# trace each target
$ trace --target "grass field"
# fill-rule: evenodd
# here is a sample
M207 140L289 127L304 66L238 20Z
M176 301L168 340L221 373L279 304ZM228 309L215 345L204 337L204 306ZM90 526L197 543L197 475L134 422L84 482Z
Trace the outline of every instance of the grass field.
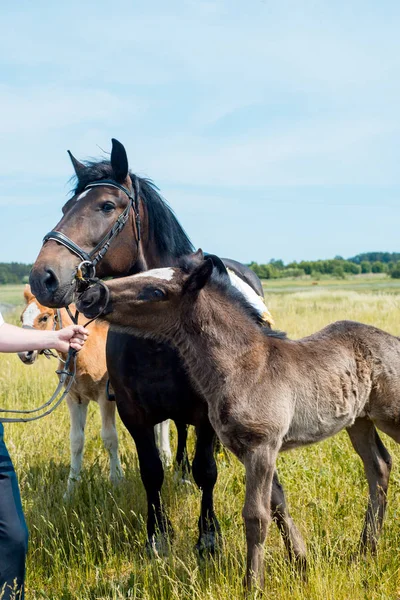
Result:
M27 599L69 599L212 600L234 600L242 596L241 587L244 566L245 544L241 515L244 492L243 468L234 457L222 451L218 456L219 477L216 489L216 509L220 519L224 539L221 551L215 559L199 564L193 549L196 540L200 493L195 487L175 484L173 469L167 470L163 496L175 529L175 538L169 559L149 561L144 552L146 505L133 443L123 427L119 427L122 458L126 479L116 490L107 481L108 462L99 437L99 417L96 405L89 412L83 479L72 501L66 504L63 500L69 466L68 415L64 405L55 414L35 424L6 426L6 440L19 476L23 500L31 536L28 560ZM394 459L387 515L377 557L358 557L357 546L366 506L367 490L361 462L352 449L346 433L318 445L290 452L279 457L278 467L292 514L307 542L309 555L309 570L307 582L297 578L287 560L277 530L272 524L266 546L266 597L275 600L367 600L400 598L400 450L387 436L382 436ZM335 320L346 318L373 324L400 335L400 287L385 277L345 281L325 281L313 286L311 282L265 281L266 300L278 327L294 338L308 334ZM33 367L24 367L15 356L1 355L0 360L0 405L10 407L40 405L55 387L54 363L43 359ZM23 288L0 288L0 304L14 303ZM16 312L6 315L12 321Z

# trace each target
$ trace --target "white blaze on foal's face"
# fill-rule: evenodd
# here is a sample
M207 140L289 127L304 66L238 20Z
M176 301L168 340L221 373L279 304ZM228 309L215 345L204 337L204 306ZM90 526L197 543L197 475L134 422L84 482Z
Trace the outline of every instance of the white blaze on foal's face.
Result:
M35 302L31 302L26 308L22 316L22 324L23 326L32 327L34 326L34 322L36 318L40 315L41 311L40 310Z
M166 268L158 268L154 269L134 275L135 278L145 277L148 278L152 278L165 281L171 281L174 275L174 270L171 266Z

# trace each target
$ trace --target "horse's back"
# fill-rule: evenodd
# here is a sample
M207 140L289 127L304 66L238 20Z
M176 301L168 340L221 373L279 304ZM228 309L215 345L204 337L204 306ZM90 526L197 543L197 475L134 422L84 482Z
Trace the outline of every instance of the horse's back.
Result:
M328 352L332 348L332 359L337 351L344 356L350 356L352 368L343 370L342 383L347 379L352 382L350 389L357 400L356 388L358 388L360 403L362 410L360 416L367 415L373 420L400 422L400 338L374 326L352 321L339 321L328 326L313 336L306 337L302 342L323 341L320 346ZM333 364L336 369L339 361L335 360Z
M221 258L226 267L234 272L262 297L264 297L264 293L262 285L260 280L256 274L247 266L235 260L226 258Z

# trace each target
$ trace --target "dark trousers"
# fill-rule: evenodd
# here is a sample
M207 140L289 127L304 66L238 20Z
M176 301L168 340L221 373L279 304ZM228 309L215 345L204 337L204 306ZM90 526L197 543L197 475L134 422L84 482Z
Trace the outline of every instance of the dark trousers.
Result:
M3 427L0 422L0 600L23 600L24 596L23 588L25 571L25 560L28 543L28 532L22 508L17 478L16 474L3 439Z

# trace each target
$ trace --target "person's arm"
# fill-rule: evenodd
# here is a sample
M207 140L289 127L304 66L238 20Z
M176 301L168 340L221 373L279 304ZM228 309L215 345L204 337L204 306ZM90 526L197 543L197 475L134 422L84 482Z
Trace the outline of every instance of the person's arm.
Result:
M23 329L13 325L3 323L0 327L0 352L18 352L48 349L54 349L60 352L68 352L69 348L71 347L79 351L82 347L88 335L87 330L79 325L73 325L64 328L58 331L38 331L30 329Z

